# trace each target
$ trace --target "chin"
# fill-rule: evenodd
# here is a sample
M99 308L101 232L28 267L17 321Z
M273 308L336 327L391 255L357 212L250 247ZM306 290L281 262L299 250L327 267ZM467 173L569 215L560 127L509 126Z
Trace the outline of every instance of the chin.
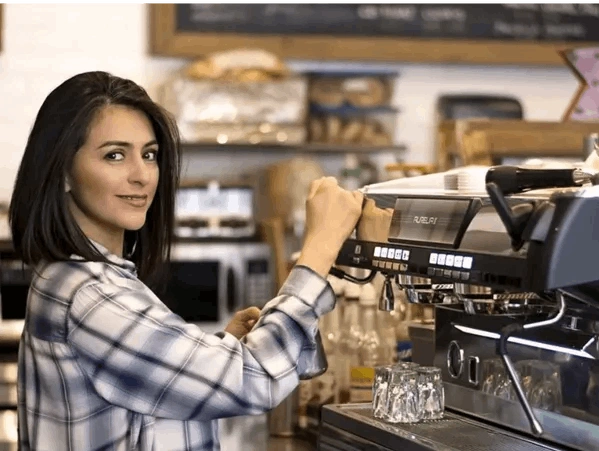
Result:
M127 218L129 219L123 221L119 221L119 227L125 230L132 231L136 231L140 229L145 225L146 221L145 214L144 217L139 219L135 218Z

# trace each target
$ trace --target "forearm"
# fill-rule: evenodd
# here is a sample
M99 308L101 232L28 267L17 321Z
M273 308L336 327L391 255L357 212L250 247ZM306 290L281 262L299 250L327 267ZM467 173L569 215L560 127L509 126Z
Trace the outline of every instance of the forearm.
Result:
M339 250L337 244L322 242L318 243L314 241L310 242L307 241L302 248L300 256L295 264L305 266L311 269L322 277L326 278L331 267L334 263L337 257Z

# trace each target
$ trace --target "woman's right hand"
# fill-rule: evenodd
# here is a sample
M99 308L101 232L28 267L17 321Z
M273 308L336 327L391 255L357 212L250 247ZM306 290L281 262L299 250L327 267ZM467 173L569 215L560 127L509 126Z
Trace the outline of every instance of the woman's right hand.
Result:
M349 237L355 228L362 211L363 195L357 191L348 191L340 187L334 177L323 177L312 182L310 188L306 203L306 220L304 242L300 257L296 263L309 267L325 278L329 270L334 263L343 244Z

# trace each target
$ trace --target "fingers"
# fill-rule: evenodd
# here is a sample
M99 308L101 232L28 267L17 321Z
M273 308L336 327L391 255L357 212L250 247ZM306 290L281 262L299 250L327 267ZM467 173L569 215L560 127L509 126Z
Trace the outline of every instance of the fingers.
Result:
M260 309L254 306L247 308L236 313L236 315L239 321L243 322L254 321L254 322L259 318L261 311Z
M307 198L308 200L312 198L315 194L322 181L322 178L319 178L319 179L312 181L310 185L309 192Z
M359 191L352 191L352 193L357 202L360 204L361 208L365 206L364 203L364 194ZM370 199L369 199L366 202L367 204Z
M310 189L308 194L307 199L311 199L317 192L320 187L329 186L338 186L338 180L334 177L329 176L327 177L322 177L313 181L310 185Z
M375 209L376 208L376 204L374 200L372 199L367 198L364 203L363 209L363 213L369 213Z

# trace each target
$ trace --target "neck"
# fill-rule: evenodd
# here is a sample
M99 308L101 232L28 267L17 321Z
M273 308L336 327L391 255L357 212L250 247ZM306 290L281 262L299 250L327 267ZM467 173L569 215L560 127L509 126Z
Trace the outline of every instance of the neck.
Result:
M70 200L69 203L70 211L79 227L87 238L105 247L111 253L119 257L123 257L124 235L124 230L119 228L110 227L96 222L91 219L80 210L69 195Z

